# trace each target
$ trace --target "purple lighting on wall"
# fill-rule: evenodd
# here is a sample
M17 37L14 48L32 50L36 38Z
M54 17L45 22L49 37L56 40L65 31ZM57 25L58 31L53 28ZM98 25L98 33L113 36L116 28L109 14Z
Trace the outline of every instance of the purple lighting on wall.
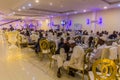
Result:
M61 23L62 26L65 26L66 25L66 21L64 20L62 20Z
M73 25L72 24L72 20L69 20L68 23L69 26Z
M51 27L54 26L54 22L51 22L47 25Z
M71 28L70 27L72 24L72 20L67 20L66 30L67 28L67 30Z
M35 26L31 23L30 25L29 23L29 27L32 28Z
M71 25L72 27L72 20L68 19L64 20L62 20L61 23L61 25L67 29L67 31L70 27Z
M98 23L98 24L102 24L103 22L102 16L101 18L100 16Z
M86 22L88 26L90 23L90 19L87 19Z

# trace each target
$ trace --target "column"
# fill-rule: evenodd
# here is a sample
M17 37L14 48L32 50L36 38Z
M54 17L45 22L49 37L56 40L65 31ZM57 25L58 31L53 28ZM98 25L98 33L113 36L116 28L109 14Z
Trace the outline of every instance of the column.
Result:
M95 33L96 32L96 28L97 22L96 24L97 16L97 12L96 11L92 13L92 20L93 22L91 24L91 30Z

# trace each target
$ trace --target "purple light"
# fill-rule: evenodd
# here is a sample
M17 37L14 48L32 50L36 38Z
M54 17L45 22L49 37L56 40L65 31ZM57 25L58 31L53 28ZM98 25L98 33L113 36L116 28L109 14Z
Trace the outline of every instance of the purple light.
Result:
M104 9L105 9L109 8L105 6Z
M30 25L29 23L29 27L32 28L35 26L31 23Z
M71 13L66 13L66 15L69 15Z
M86 10L83 10L83 12L86 12Z
M102 24L103 22L103 20L101 16L99 19L99 22L97 23Z
M52 18L53 18L53 16L49 16Z
M118 7L120 7L120 4L118 4Z
M75 11L74 14L75 14L79 13Z
M87 19L86 22L88 26L90 23L90 19Z
M31 7L32 5L33 4L29 3L28 6Z
M62 26L65 26L66 25L66 21L64 20L62 20L61 23Z
M50 27L54 26L54 22L50 22L49 25Z

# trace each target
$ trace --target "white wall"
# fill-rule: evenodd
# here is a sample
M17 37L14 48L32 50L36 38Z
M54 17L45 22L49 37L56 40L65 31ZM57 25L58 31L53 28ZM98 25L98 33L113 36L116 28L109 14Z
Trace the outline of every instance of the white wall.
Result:
M98 30L102 29L100 30L106 30L112 32L113 30L120 31L120 9L113 9L109 10L100 11L97 13L97 17L98 19L101 15L103 19L103 25L99 26L98 24L97 29Z
M69 16L69 17L72 21L72 27L74 27L74 24L78 24L78 23L82 25L82 29L85 30L83 29L87 30L91 30L90 29L92 25L90 24L91 25L86 25L86 20L87 18L92 19L92 13L86 13L84 14L80 14Z
M95 30L95 31L99 31L106 30L110 32L112 32L114 30L120 31L120 10L118 7L117 9L113 9L98 11L96 12L97 16L96 17L98 21L99 17L102 17L103 21L103 24L102 25L98 25L97 23ZM92 20L94 20L95 16L94 12L87 12L89 13L78 14L69 16L69 19L71 19L73 24L80 23L78 24L82 24L82 28L88 30L88 31L92 30L94 25L93 24L87 25L86 23L86 19L88 19L88 18ZM56 24L60 24L60 22L63 18L64 17L59 18L61 17L58 17L54 19L54 23ZM74 27L73 25L72 27Z

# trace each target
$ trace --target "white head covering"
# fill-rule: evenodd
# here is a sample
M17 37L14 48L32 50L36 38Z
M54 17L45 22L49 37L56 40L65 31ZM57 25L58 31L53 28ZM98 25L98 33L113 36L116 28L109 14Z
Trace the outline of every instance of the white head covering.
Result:
M60 50L60 54L65 53L65 52L64 48L61 48Z
M112 46L118 46L118 45L115 41L114 43L113 41Z
M83 55L85 54L84 49L80 46L75 46L73 50L73 52L72 57L77 58L78 58Z

